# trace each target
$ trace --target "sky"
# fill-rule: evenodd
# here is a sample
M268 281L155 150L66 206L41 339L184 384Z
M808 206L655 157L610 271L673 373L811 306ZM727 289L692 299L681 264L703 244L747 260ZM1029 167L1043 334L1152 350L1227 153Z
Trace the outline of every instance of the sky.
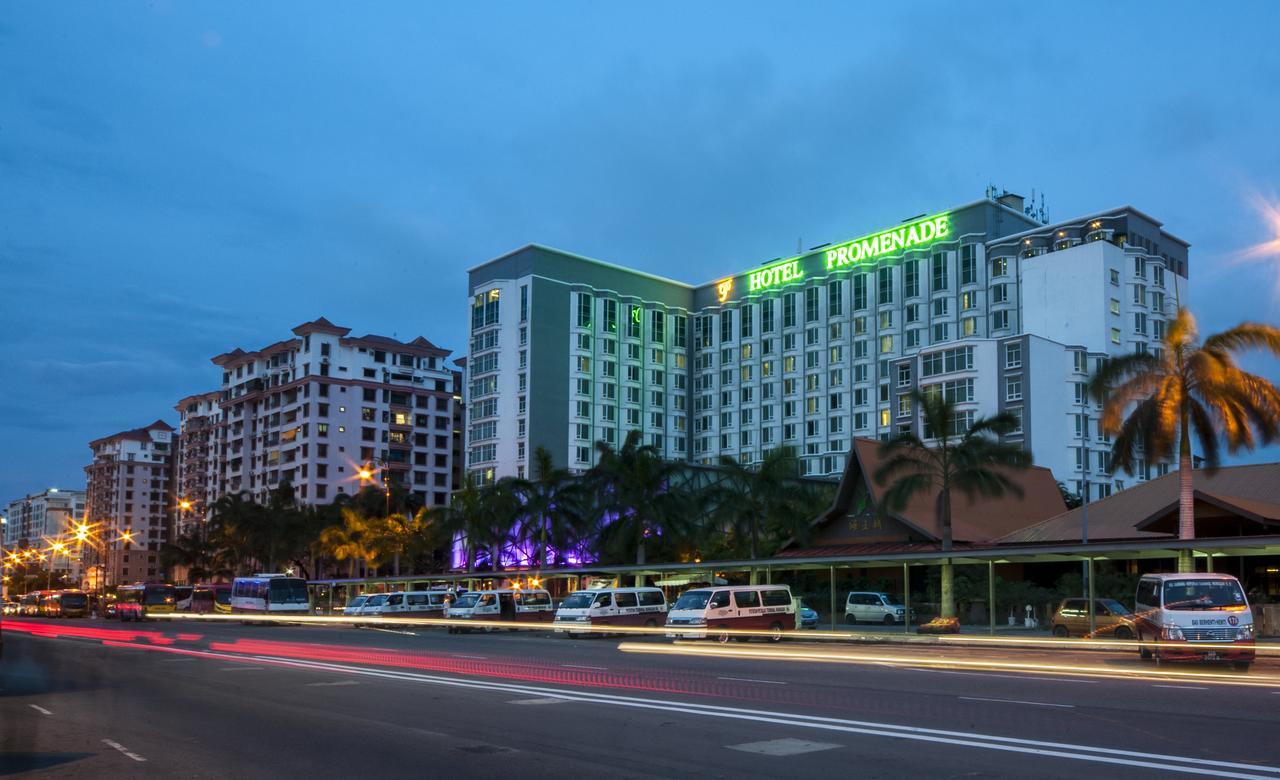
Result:
M1132 203L1192 245L1191 303L1204 332L1280 316L1280 251L1254 248L1280 237L1280 223L1264 214L1280 193L1280 54L1274 44L1280 4L1070 3L1043 10L1035 3L622 3L62 2L0 3L0 501L53 486L82 487L90 439L164 419L176 425L175 401L221 383L210 357L233 348L257 349L320 314L356 332L426 338L461 355L465 351L466 269L532 241L698 284L804 247L846 238L982 197L987 184L1044 197L1051 220ZM1254 359L1247 366L1280 381L1278 361ZM1280 460L1275 446L1238 460Z

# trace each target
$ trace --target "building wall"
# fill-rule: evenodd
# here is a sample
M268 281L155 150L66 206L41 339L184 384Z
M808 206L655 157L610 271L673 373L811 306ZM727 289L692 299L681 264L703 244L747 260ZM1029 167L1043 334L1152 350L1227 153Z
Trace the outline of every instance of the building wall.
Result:
M101 566L107 585L163 580L165 573L159 563L158 550L171 535L174 503L173 488L173 429L161 421L148 427L125 432L91 442L93 461L85 470L87 478L86 499L87 521L93 528L99 547L85 547L86 566Z
M505 306L498 327L505 331L527 329L528 344L504 335L468 357L496 375L484 388L499 399L490 409L516 411L490 428L468 423L469 469L483 479L523 473L531 447L541 443L574 469L591 466L594 441L618 442L634 427L668 456L710 465L725 456L752 463L776 445L794 446L810 475L833 475L842 471L852 436L886 437L901 429L920 430L916 413L902 404L912 387L969 378L973 384L960 410L982 416L1006 409L1023 416L1023 430L1010 438L1027 442L1035 458L1070 486L1075 477L1074 418L1064 404L1074 393L1073 350L1082 351L1090 371L1098 358L1154 345L1172 311L1169 288L1185 291L1186 245L1130 206L1045 226L1025 215L1016 196L976 202L921 218L855 240L764 263L755 269L695 287L533 245L471 270L471 296L498 288ZM927 357L963 344L972 346L973 369L956 377L920 378ZM676 346L669 325L662 345L649 343L649 319L658 310L668 323L687 315L685 344ZM638 340L611 329L600 307L616 304L620 331L636 306L643 325ZM527 323L505 304L530 286ZM1125 481L1096 467L1094 481L1118 488ZM653 347L663 349L661 365L651 363ZM1020 362L1005 364L1015 343ZM1106 442L1090 441L1090 454ZM481 387L473 371L470 387Z

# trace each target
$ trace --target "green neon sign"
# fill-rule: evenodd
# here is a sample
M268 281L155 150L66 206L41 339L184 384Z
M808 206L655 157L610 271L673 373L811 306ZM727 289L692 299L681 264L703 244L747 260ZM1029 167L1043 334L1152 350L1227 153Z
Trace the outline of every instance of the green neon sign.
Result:
M752 292L785 284L802 279L805 275L800 268L798 259L791 259L769 265L748 273L748 291Z
M935 241L950 236L951 228L949 214L943 214L915 221L906 225L850 241L825 250L826 268L830 270L861 262L868 262L881 255L925 246Z

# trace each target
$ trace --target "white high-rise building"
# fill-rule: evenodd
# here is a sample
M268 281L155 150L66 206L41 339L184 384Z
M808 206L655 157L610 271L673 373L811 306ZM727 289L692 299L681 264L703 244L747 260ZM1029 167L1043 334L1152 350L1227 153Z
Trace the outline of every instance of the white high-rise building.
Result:
M405 342L379 335L349 336L350 330L322 318L294 327L291 337L253 351L236 349L212 359L223 371L216 412L199 400L191 413L216 433L208 455L192 451L191 481L197 483L210 466L195 462L204 457L213 463L203 497L206 508L223 495L244 493L261 504L282 482L291 482L298 502L325 505L341 494L358 492L362 485L359 473L366 469L376 474L370 483L381 487L386 480L400 484L427 505L445 505L453 488L453 436L461 410L455 398L457 374L444 362L450 353L421 337Z
M1100 409L1083 397L1083 387L1098 360L1139 349L1156 349L1177 301L1187 302L1188 246L1138 209L1123 207L1046 225L1015 195L993 195L970 204L913 218L855 239L817 248L695 286L533 244L469 270L471 337L467 363L467 469L479 481L526 473L533 448L546 447L560 464L583 470L593 463L595 441L617 444L633 429L668 457L712 464L725 455L751 464L775 446L793 446L811 475L840 474L854 437L886 437L905 428L925 433L907 395L912 388L935 388L957 401L963 420L1007 410L1023 420L1015 435L1061 482L1099 497L1165 468L1164 464L1143 464L1135 474L1112 473L1097 425Z

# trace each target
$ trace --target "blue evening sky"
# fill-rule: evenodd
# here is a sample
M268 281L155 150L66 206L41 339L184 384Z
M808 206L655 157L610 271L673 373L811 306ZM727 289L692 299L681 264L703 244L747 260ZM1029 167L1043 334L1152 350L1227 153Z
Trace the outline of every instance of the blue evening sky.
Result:
M1044 12L1036 3L669 3L42 2L0 5L0 501L51 485L82 486L89 439L163 418L174 423L177 398L217 387L221 375L208 358L233 347L259 348L319 314L362 333L425 337L462 355L465 330L465 268L533 241L692 282L707 281L804 246L846 238L924 212L977 199L989 182L1021 193L1044 192L1054 220L1131 202L1193 244L1192 301L1206 332L1249 319L1276 321L1278 257L1241 253L1277 235L1254 202L1278 194L1280 58L1274 40L1280 5L1069 3ZM1257 360L1255 367L1280 380L1280 363ZM1280 459L1274 447L1251 458Z

